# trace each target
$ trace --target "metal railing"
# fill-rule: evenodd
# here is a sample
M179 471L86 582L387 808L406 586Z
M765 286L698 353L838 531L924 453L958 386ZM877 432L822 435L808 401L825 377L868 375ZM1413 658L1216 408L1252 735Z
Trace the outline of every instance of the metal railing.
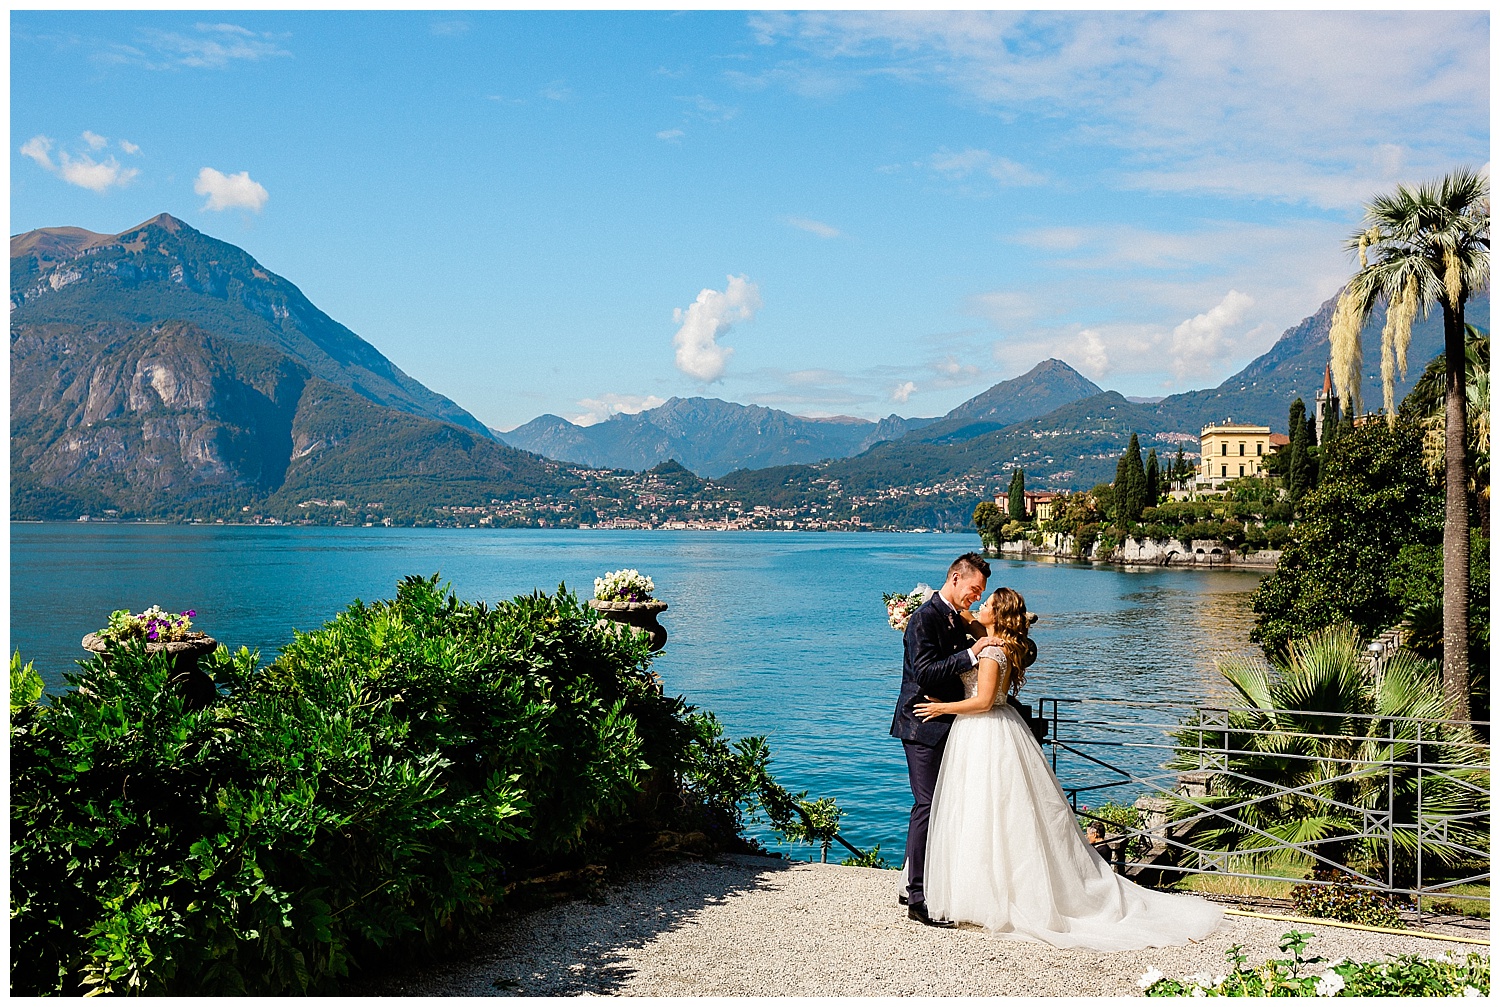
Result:
M1141 812L1138 828L1107 822L1118 871L1175 875L1205 874L1311 885L1343 885L1412 900L1420 922L1425 900L1488 902L1488 895L1456 890L1463 886L1488 885L1490 796L1488 723L1103 699L1039 699L1038 714L1050 724L1044 749L1079 818L1107 823L1078 802L1097 794ZM1264 820L1271 813L1319 818L1338 827L1300 839ZM1296 879L1265 872L1275 859L1333 873L1333 878ZM1289 721L1317 730L1282 730Z

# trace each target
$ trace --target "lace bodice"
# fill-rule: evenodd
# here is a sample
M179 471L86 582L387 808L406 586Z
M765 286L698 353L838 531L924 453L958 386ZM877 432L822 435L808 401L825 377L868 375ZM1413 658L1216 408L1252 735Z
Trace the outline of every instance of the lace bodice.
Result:
M967 671L960 673L959 677L964 687L964 699L971 699L977 694L978 674L978 668L977 664ZM1007 664L1007 659L1003 650L997 646L989 646L979 653L981 658L989 658L997 661L1003 671ZM1004 697L997 694L996 702L1004 702Z

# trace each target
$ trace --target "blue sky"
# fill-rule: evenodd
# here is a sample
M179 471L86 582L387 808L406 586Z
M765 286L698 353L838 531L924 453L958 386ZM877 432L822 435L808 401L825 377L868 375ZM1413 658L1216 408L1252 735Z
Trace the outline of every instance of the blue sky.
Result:
M164 210L248 251L423 382L502 430L547 412L587 422L680 396L706 395L815 415L935 415L1050 356L1063 359L1103 386L1139 396L1217 385L1336 291L1352 265L1341 245L1373 193L1489 160L1488 12L1271 14L880 13L235 13L13 13L11 19L11 233L60 224L116 233Z

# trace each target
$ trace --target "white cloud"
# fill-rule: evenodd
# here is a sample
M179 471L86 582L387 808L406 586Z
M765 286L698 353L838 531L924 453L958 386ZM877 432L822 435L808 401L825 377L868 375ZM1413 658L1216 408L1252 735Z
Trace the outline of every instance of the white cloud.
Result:
M86 155L71 156L65 151L59 151L59 174L65 181L101 194L112 188L125 185L139 173L137 168L124 168L112 157L101 163Z
M134 143L121 139L118 142L120 148L126 153L130 155L137 155L140 151L140 147Z
M562 102L570 99L573 93L571 89L567 87L565 81L559 80L549 84L538 92L539 96L552 101Z
M632 414L662 406L666 400L654 395L641 396L608 393L598 398L579 400L578 405L584 408L585 412L572 418L572 422L581 426L589 426L605 420L616 414Z
M719 123L726 122L736 117L739 112L739 108L734 106L726 106L701 95L679 97L679 100L689 105L696 117L709 122Z
M674 337L675 363L682 372L702 382L712 382L722 378L733 349L719 345L717 340L728 332L734 323L751 320L762 305L758 287L743 275L727 277L726 291L721 292L708 288L701 290L695 302L686 309L674 308L673 319L680 326Z
M929 387L944 388L960 387L973 384L978 378L981 372L977 364L961 361L957 355L949 353L938 359L930 361L927 366L936 377Z
M684 134L684 130L674 128L659 131L655 134L657 138L666 141L674 141L680 139Z
M1093 148L1114 147L1118 185L1174 192L1214 193L1309 202L1321 206L1351 208L1401 171L1406 177L1436 176L1460 159L1484 160L1489 144L1489 60L1487 12L1477 11L943 12L816 12L754 16L751 22L767 45L784 45L784 65L861 81L878 76L921 86L937 83L1009 121L1026 119Z
M50 157L55 142L44 135L36 135L21 146L20 153L69 183L102 194L113 188L124 186L140 173L136 168L123 168L113 156L100 163L86 153L70 154L67 150L59 149L57 162ZM98 149L107 143L106 139L87 131L81 136L92 149Z
M230 23L208 24L194 24L193 34L152 29L141 31L139 38L145 48L128 45L116 45L95 57L104 61L137 65L156 70L191 68L222 68L236 61L252 62L293 55L279 44L282 36L267 32L258 32Z
M1221 363L1227 352L1226 330L1242 322L1254 301L1252 297L1231 289L1221 301L1207 312L1201 313L1180 323L1173 331L1170 346L1173 369L1179 380L1191 375L1212 374L1216 365Z
M226 175L210 167L205 167L200 170L194 186L195 193L209 197L202 210L220 211L233 208L241 208L260 213L269 197L268 191L261 185L251 179L247 170L233 175Z
M787 217L784 221L791 226L826 239L836 238L842 236L842 232L830 225L816 220L798 217Z
M43 135L37 135L25 142L20 148L20 154L31 159L41 166L49 171L55 170L55 166L50 156L50 152L53 146L53 140Z
M917 385L913 382L908 380L899 384L893 389L890 397L893 402L904 404L908 402L911 396L917 389Z
M1083 329L1077 335L1072 348L1075 354L1078 368L1086 374L1098 379L1108 374L1112 368L1107 349L1099 332L1093 329Z
M471 27L469 22L461 20L445 20L431 23L429 30L433 36L458 36L467 33Z
M988 176L1003 186L1030 186L1042 184L1046 180L1044 176L1008 158L996 155L987 150L971 148L956 152L943 148L929 158L927 164L932 170L952 180L963 180L978 172Z
M91 149L98 150L104 148L108 143L108 138L86 130L81 135L83 140L88 144Z

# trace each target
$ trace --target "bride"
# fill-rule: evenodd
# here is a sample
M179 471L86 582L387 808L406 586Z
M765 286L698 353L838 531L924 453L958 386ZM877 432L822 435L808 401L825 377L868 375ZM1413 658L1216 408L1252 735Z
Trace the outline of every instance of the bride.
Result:
M933 795L926 859L926 900L932 916L979 924L1003 937L1038 941L1058 947L1111 951L1184 944L1214 932L1223 917L1220 908L1203 899L1148 890L1115 874L1081 834L1075 814L1023 718L1004 699L1024 682L1024 668L1034 656L1024 599L1012 589L999 588L981 605L976 622L1004 644L984 649L977 667L962 674L966 699L954 702L927 701L913 708L922 720L955 713Z

